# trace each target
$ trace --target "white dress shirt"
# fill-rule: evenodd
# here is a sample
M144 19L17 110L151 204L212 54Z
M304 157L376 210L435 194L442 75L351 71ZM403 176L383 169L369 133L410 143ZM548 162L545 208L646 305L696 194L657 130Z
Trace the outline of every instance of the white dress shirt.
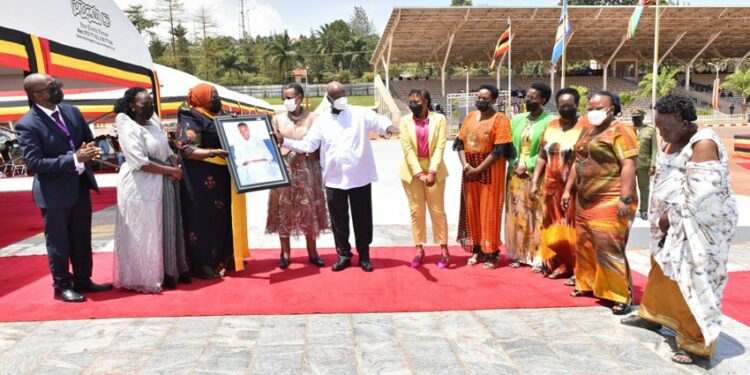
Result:
M53 113L58 112L60 120L68 129L70 133L70 128L65 122L61 112L57 106L52 110L46 108L37 104L34 104L39 108L56 124L56 120L52 116ZM85 164L78 161L76 155L75 150L71 150L71 151L75 165L76 170L79 175L83 174L85 170Z
M305 137L300 140L284 138L283 146L296 152L310 153L320 149L320 159L323 182L326 187L346 190L364 186L377 180L377 172L369 136L370 130L384 136L388 127L392 125L391 120L366 108L353 106L347 106L345 110L337 115L330 112L321 113L314 121Z

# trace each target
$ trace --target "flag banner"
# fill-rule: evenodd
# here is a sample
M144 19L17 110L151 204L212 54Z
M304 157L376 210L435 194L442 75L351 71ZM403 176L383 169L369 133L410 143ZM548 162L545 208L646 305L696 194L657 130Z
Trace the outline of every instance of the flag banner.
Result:
M494 58L496 59L500 57L506 53L510 47L510 28L502 34L497 43L494 53Z
M628 39L635 37L640 19L644 9L649 5L656 3L654 0L639 0L639 2L631 16L628 27L627 38Z
M556 38L551 59L551 63L554 64L562 55L565 41L565 37L570 33L571 29L568 17L567 8L567 0L564 0L563 3L560 18L558 25L557 31Z
M720 110L720 79L716 78L714 81L713 85L712 100L712 108L717 111Z

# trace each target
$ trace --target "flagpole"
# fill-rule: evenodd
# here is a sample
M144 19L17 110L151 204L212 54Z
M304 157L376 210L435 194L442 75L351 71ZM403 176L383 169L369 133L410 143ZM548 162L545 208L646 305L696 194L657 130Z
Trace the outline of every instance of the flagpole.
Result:
M654 57L652 75L652 100L651 107L652 111L651 116L652 125L656 124L655 123L655 109L657 90L658 67L659 41L659 26L660 22L659 7L659 0L656 1L655 12L654 51Z
M563 48L562 52L561 63L561 74L560 89L564 88L565 86L565 82L566 60L566 39L567 39L565 35L563 35L562 48Z
M508 84L507 91L508 95L506 108L508 117L512 117L512 102L511 98L512 82L512 59L511 61L512 55L512 40L514 37L512 30L512 23L510 18L508 18L508 23L510 32L509 35L508 63Z

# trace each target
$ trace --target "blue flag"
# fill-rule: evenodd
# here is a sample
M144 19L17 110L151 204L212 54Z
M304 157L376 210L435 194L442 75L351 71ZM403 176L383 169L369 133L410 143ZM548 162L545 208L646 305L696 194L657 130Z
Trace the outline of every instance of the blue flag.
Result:
M557 31L556 38L551 59L551 63L553 64L562 56L565 38L570 33L571 29L567 11L568 9L567 4L568 4L567 0L563 0L562 9Z

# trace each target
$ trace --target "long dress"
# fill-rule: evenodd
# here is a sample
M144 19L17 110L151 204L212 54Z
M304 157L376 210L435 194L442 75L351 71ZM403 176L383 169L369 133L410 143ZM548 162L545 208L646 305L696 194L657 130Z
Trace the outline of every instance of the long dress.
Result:
M632 285L630 271L625 252L630 229L638 203L636 198L629 206L630 214L623 219L617 217L617 208L621 193L621 161L638 156L637 140L634 130L628 125L615 121L605 130L593 136L594 125L581 135L576 145L576 155L577 193L575 222L577 241L577 249L575 265L576 289L586 292L591 291L596 297L620 303L632 303Z
M652 263L648 282L642 299L639 316L672 329L677 333L677 346L689 352L704 356L712 356L720 331L722 294L727 281L727 267L730 244L735 232L738 218L738 208L732 192L728 153L721 140L713 130L707 128L698 131L681 151L671 154L659 153L649 209L649 220L651 224L651 243ZM712 140L717 146L720 160L696 163L690 161L695 143L702 140ZM668 216L670 225L667 234L662 233L657 222L665 212Z
M172 154L167 139L159 124L152 120L148 126L141 126L121 112L116 119L116 127L120 144L127 160L122 166L118 175L117 194L118 200L115 233L114 260L114 286L149 293L156 293L160 291L164 275L162 213L163 175L145 172L139 169L149 163L149 158L165 160Z
M291 186L271 190L269 196L266 229L267 234L278 233L280 237L301 236L317 237L330 229L322 180L319 152L309 153L297 153L282 148L283 159L289 174ZM296 139L303 139L316 117L306 110L301 116L298 126L289 118L287 113L277 114L273 119L274 126L285 138Z
M497 253L501 249L500 231L502 223L502 212L505 190L505 173L507 161L515 155L511 140L509 120L503 113L497 113L494 117L480 121L480 112L475 111L466 116L457 138L463 145L467 163L474 167L479 166L488 155L495 150L499 150L500 156L491 167L487 169L476 179L469 180L463 174L461 185L461 199L457 240L466 251L476 251L475 247L488 254Z
M545 111L534 120L530 120L528 112L515 116L511 124L514 145L519 157L509 162L508 184L506 204L505 245L508 250L508 257L520 263L531 265L538 259L539 235L539 225L541 221L542 211L539 200L539 192L534 197L530 193L532 186L532 177L540 149L539 144L542 135L549 123L554 118ZM514 163L524 163L527 168L526 174L520 177L514 174Z
M550 122L541 139L539 158L546 161L543 186L541 199L542 211L542 219L540 229L540 257L544 266L548 272L561 274L573 272L575 264L576 241L575 230L575 202L571 202L570 207L563 212L561 201L575 158L575 145L582 132L589 126L586 118L582 116L572 128L564 131L558 118ZM574 188L570 195L575 196L576 192Z
M218 272L227 265L233 253L233 239L231 205L231 180L227 166L203 161L183 159L185 174L181 191L181 203L187 255L192 269L206 267ZM192 110L180 110L177 115L183 155L188 154L197 148L222 149L214 121L194 109Z

